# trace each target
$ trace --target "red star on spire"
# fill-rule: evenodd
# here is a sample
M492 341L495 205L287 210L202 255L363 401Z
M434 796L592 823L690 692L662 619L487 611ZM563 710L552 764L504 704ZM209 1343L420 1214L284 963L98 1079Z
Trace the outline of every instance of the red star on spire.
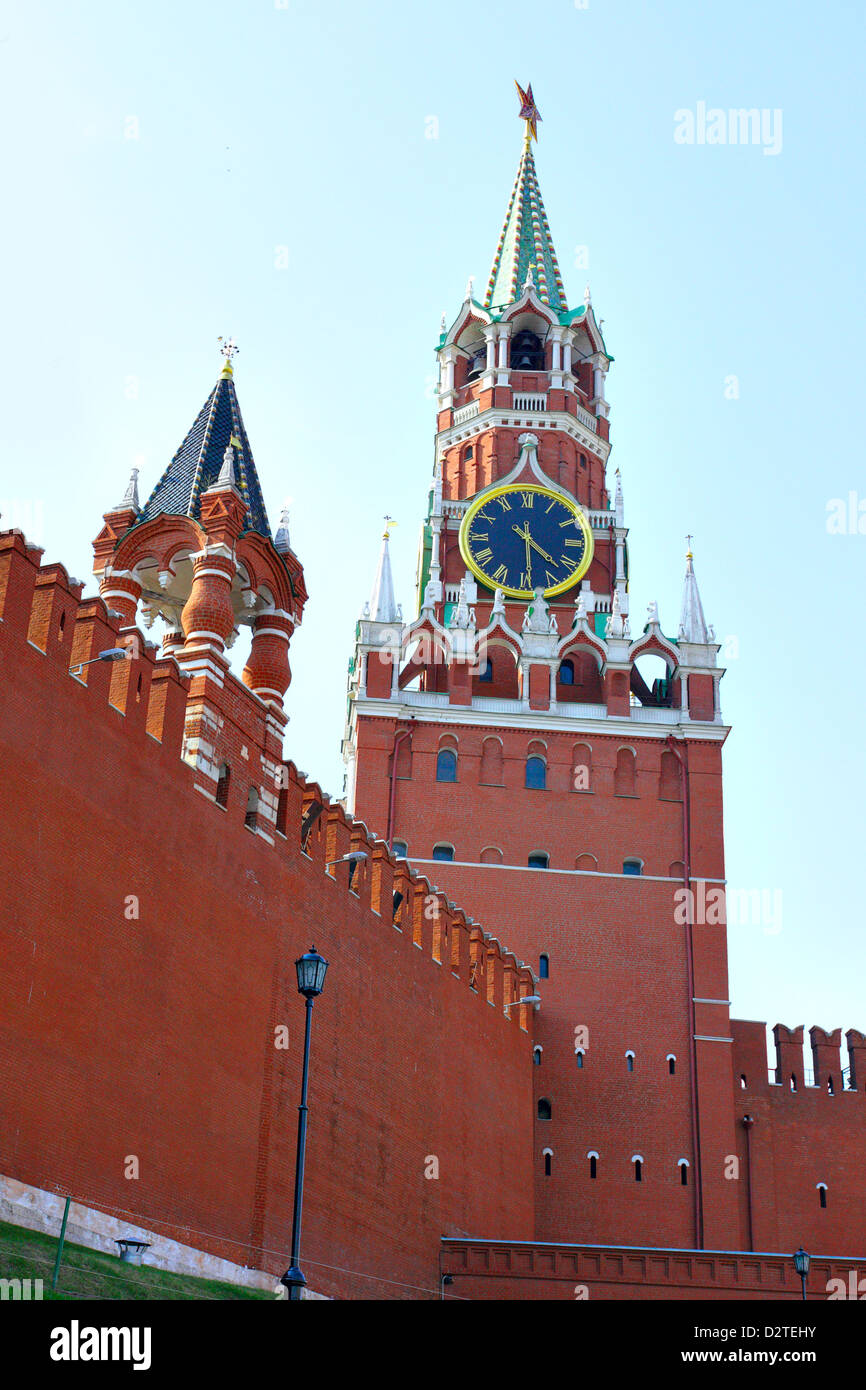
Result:
M542 119L534 100L531 84L529 84L526 90L522 89L519 83L515 82L521 103L520 118L527 122L527 141L530 137L537 141L537 122Z

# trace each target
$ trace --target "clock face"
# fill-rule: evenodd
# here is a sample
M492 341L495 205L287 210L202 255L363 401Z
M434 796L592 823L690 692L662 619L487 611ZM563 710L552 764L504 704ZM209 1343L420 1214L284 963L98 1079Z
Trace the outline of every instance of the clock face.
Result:
M580 507L568 499L537 485L510 485L489 491L474 502L464 516L460 533L460 549L464 560L476 578L492 589L501 588L508 597L530 599L538 587L542 588L547 597L563 592L580 580L589 568L593 551L592 531Z

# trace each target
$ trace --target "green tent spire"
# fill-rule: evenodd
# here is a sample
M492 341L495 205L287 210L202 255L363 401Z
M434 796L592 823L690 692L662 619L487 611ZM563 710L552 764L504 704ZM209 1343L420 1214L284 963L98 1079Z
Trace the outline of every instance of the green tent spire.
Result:
M525 283L530 275L536 294L558 314L567 311L565 293L538 182L530 139L524 143L517 175L494 259L484 303L487 309L502 308L520 298Z

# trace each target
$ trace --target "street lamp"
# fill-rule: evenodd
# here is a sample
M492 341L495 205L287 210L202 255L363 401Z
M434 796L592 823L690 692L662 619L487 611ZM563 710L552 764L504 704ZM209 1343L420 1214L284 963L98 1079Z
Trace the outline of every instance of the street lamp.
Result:
M291 1257L290 1267L279 1281L287 1287L289 1301L300 1301L306 1281L299 1266L299 1254L301 1227L307 1115L307 1102L311 1025L313 1000L322 992L328 962L313 948L295 962L298 992L306 998L305 1040L304 1045L301 1098L299 1109Z
M85 666L99 662L112 662L124 659L132 659L133 651L128 648L109 648L101 652L95 657L86 661L77 663L69 668L69 675L79 676Z
M808 1274L810 1266L810 1255L801 1247L794 1253L793 1257L795 1268L801 1279L802 1287L802 1297L805 1302L807 1297L806 1290L806 1278Z
M506 1010L515 1007L526 1005L537 1006L542 1002L540 995L532 994L512 1001L504 1006Z

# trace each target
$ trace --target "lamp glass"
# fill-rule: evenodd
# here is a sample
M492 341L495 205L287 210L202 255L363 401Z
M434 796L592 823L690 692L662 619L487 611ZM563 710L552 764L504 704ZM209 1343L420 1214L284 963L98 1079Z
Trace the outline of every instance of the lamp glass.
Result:
M322 991L328 962L316 952L314 946L310 951L296 961L297 983L299 993L308 998L317 997Z
M808 1274L810 1265L810 1255L801 1247L794 1255L795 1268L798 1274L803 1275Z

